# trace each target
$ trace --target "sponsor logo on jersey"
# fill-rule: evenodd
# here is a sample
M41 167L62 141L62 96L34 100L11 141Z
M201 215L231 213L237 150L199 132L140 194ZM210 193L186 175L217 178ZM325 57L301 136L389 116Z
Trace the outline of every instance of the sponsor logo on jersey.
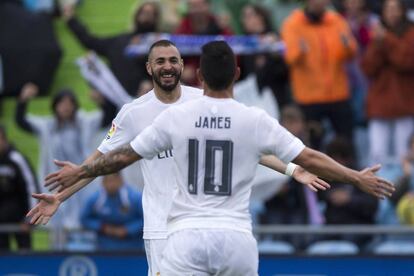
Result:
M109 140L114 134L116 131L116 127L115 123L112 122L112 125L105 138L105 140Z

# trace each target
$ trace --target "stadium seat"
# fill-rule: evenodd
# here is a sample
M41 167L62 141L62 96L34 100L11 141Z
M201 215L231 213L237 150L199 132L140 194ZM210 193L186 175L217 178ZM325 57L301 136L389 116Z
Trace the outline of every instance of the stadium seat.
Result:
M379 244L373 248L373 253L383 255L409 255L414 254L414 241L397 240L393 241L391 240L389 241L385 241Z
M259 241L258 247L259 253L270 254L292 254L296 251L295 250L294 246L289 243L284 241L279 241L265 240L260 242Z
M351 255L358 254L359 250L358 246L353 243L348 241L336 240L332 240L328 241L322 241L316 242L309 246L306 250L308 254L315 255L321 255L340 254Z

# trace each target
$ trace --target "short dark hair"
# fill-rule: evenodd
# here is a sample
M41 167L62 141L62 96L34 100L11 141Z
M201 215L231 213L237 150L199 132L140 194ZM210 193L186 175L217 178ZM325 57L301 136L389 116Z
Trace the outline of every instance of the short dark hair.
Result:
M233 81L236 71L236 61L235 56L232 50L228 44L224 41L214 41L206 44L202 47L202 53L200 59L200 68L201 74L208 87L215 90L220 90L227 89Z
M166 39L162 39L155 42L150 46L148 53L148 59L153 49L157 47L167 47L172 46L177 48L177 46L171 41Z

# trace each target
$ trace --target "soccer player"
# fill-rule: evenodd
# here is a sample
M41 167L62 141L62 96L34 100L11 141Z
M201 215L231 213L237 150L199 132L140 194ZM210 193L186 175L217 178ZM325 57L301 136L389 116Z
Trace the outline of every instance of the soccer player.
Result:
M62 185L71 185L79 180L115 172L142 158L151 159L160 153L174 149L174 156L177 188L174 192L173 201L168 218L168 240L163 254L161 275L257 275L258 265L257 245L251 232L251 222L248 210L251 182L257 165L262 155L270 154L275 155L286 163L293 161L309 171L329 179L352 183L364 191L381 198L391 195L394 189L392 184L374 175L380 166L374 166L360 171L356 171L341 165L322 153L308 148L262 110L244 105L232 99L233 85L240 72L236 64L234 54L229 46L223 41L209 43L203 46L198 75L204 86L204 97L178 105L174 105L160 114L151 125L141 132L133 141L103 155L90 163L78 166L68 162L60 163L64 167L47 180Z
M154 89L146 94L123 107L113 122L112 127L96 152L83 163L89 163L106 153L133 140L143 129L151 124L156 116L169 107L175 105L202 97L202 90L180 85L179 80L184 66L178 50L170 41L162 40L153 44L150 49L147 65L147 71L152 76ZM149 270L149 275L156 275L159 270L161 255L166 243L167 231L166 225L167 215L171 205L174 183L174 164L172 160L173 152L169 149L156 154L153 158L140 162L144 178L143 202L144 216L144 238ZM46 224L62 202L90 182L92 178L82 180L71 186L60 187L59 193L53 195L49 194L37 194L33 196L41 200L28 214L36 224ZM294 170L293 175L298 181L308 185L312 190L329 188L328 184L322 180L298 167ZM286 165L280 162L273 156L264 156L262 160L262 164L282 172L286 171ZM58 187L53 181L47 181L52 189ZM293 168L291 163L288 168Z

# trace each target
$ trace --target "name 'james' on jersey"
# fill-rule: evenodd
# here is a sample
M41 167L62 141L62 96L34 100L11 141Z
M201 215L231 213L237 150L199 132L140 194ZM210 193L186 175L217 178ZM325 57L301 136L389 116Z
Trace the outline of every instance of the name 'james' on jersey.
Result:
M131 146L137 153L145 158L150 158L165 150L174 149L174 157L178 189L174 197L172 206L168 221L169 232L187 228L224 228L247 232L251 232L251 221L248 207L251 190L251 183L261 156L267 154L273 154L286 163L292 161L305 147L301 141L295 137L265 112L257 108L248 107L231 99L219 99L203 96L202 98L171 107L155 119L154 123L131 142Z

